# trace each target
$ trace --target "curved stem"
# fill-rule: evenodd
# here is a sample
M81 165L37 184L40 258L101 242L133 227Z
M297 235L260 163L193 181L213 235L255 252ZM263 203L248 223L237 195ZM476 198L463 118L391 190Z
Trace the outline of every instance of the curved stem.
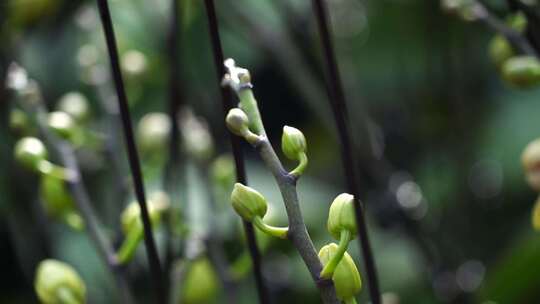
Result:
M348 247L348 245L351 239L351 232L348 230L342 230L340 236L340 240L336 254L332 257L330 261L326 264L321 272L320 277L323 278L329 279L333 276L335 269L339 263L342 259Z
M308 159L306 153L302 152L303 153L299 153L299 163L297 167L289 173L297 178L301 176L306 168L308 163Z
M69 180L73 179L74 175L74 173L70 170L54 164L49 161L45 160L41 160L43 161L40 161L37 168L40 173L44 175L48 175L64 180Z
M285 239L287 238L288 231L288 227L277 227L266 224L260 216L256 216L253 220L253 224L262 231L267 234L278 238Z
M57 291L57 295L60 301L60 303L65 304L79 304L81 303L73 293L71 290L65 287L60 287Z
M143 231L141 225L137 225L131 229L126 236L118 252L117 256L119 263L124 264L130 261L133 257L139 244L143 238Z

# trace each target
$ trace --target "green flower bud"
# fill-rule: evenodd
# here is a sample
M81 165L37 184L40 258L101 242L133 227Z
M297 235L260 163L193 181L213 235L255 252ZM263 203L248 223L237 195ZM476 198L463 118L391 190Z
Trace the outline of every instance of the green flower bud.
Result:
M327 224L327 228L329 232L336 240L340 239L342 229L343 230L348 230L351 234L351 238L355 237L357 232L356 225L354 206L354 196L346 193L342 193L335 198L330 207L328 219Z
M153 225L157 225L161 218L162 213L168 209L170 205L170 201L168 196L166 193L159 191L152 193L147 201L148 210L151 221ZM125 208L121 215L122 230L126 234L135 227L140 226L142 227L142 222L140 216L140 207L137 201L133 201Z
M338 264L333 274L332 279L333 280L338 298L343 301L348 301L360 292L362 285L361 278L357 268L351 256L346 251ZM331 243L323 247L322 247L318 254L322 264L325 265L331 260L338 250L338 245Z
M49 113L48 118L48 124L49 128L55 132L58 136L66 140L72 140L76 135L76 129L77 127L72 117L68 114L64 112L57 111Z
M33 137L24 137L17 142L15 146L15 158L22 164L28 168L34 170L39 171L39 165L48 158L48 153L42 141L37 138Z
M29 121L27 116L26 113L19 109L13 109L10 114L10 118L9 125L10 129L20 135L23 134L27 134L31 132L31 129Z
M267 210L267 201L260 193L253 189L249 187L243 185L239 183L235 183L231 196L232 205L237 214L241 216L244 220L248 221L252 221L254 217L258 216L262 218L266 214Z
M536 231L540 231L540 197L536 200L532 213L532 223L533 227Z
M305 153L307 149L306 139L301 131L293 127L288 126L284 126L283 130L282 139L282 150L286 157L292 160L298 160L301 153Z
M41 302L45 304L81 304L86 303L86 288L84 282L73 268L68 264L55 260L50 259L42 261L39 265L36 272L34 286L37 294Z
M531 56L517 56L507 60L502 67L502 78L508 83L518 88L528 88L536 86L540 83L540 62L535 57Z
M232 158L228 155L221 155L212 162L211 169L211 173L212 179L216 186L217 186L221 189L227 189L227 193L233 185L236 178L235 165Z
M214 146L212 137L207 124L205 120L196 116L189 110L184 113L184 117L182 119L182 134L184 142L184 146L189 156L198 161L207 161L211 158L214 151Z
M137 126L137 133L138 143L142 151L149 154L158 153L164 150L168 143L171 126L170 118L165 113L148 113L142 117Z
M74 229L79 230L83 228L83 221L79 215L75 211L75 205L71 193L69 192L65 181L53 175L44 175L41 180L40 185L40 193L44 209L49 216L56 218L61 219Z
M75 121L79 122L83 122L87 120L90 115L89 104L88 100L85 96L78 92L69 92L62 96L58 103L57 107L56 107L58 111L64 112L70 115Z
M207 258L199 258L188 265L188 271L183 285L181 289L182 299L181 303L190 304L209 303L217 294L219 287L219 281L216 272Z
M249 129L249 121L248 117L242 109L238 108L232 108L228 113L226 117L226 123L229 130L234 134L240 136L244 136Z
M515 55L515 51L506 38L501 35L495 35L492 39L489 44L488 52L491 59L494 63L499 70L506 61L507 60Z
M522 153L521 158L522 163L526 176L527 181L531 188L537 191L540 191L540 138L537 138L529 143L526 147Z

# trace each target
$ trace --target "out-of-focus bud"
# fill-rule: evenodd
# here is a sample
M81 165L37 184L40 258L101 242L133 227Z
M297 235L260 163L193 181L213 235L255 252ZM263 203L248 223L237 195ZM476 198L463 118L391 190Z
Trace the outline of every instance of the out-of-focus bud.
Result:
M182 303L191 304L208 303L216 296L219 288L219 281L216 272L207 258L200 258L188 264L187 274L185 279L184 284L181 288L182 292Z
M61 97L56 107L58 111L64 112L70 115L75 121L80 122L84 122L89 118L90 114L89 103L87 98L82 94L78 92L68 92Z
M76 135L76 128L77 128L73 119L70 115L64 112L56 111L57 112L52 112L48 114L48 127L53 131L60 137L66 140L72 140Z
M226 117L226 123L229 130L234 134L240 136L244 136L249 130L249 120L247 116L244 111L239 108L232 108L228 113Z
M75 211L75 205L71 194L68 190L65 181L52 175L44 175L41 180L40 185L40 193L44 209L49 216L62 220L71 227L76 230L81 230L84 226L82 218Z
M520 88L530 88L536 86L540 83L540 62L535 57L531 56L517 56L506 60L502 67L502 76L505 81L511 85Z
M40 164L48 158L48 153L42 141L37 138L33 137L24 137L17 142L15 146L15 156L16 160L29 169L39 171Z
M537 191L540 191L540 138L537 138L529 143L525 148L521 155L521 159L524 170L526 175L526 179L531 188Z
M147 69L147 60L145 55L141 52L137 50L129 50L122 55L121 62L121 66L123 71L127 77L137 77L145 73Z
M232 205L237 214L241 216L244 220L248 221L252 221L254 217L258 216L263 218L267 211L267 202L265 198L257 191L249 187L243 185L239 183L235 183L231 196Z
M288 159L297 160L301 157L299 155L306 152L307 146L305 137L301 131L293 127L288 126L284 126L283 130L282 139L282 152L286 155Z
M348 230L351 234L351 238L355 237L357 232L356 225L355 215L354 210L354 196L346 193L342 193L335 198L330 207L328 219L327 224L327 228L330 233L336 240L340 240L342 230Z
M57 304L61 303L78 304L82 304L86 303L86 287L84 282L76 271L70 265L56 260L49 259L43 261L39 264L36 272L34 286L37 294L41 302L45 304Z
M540 231L540 197L536 200L532 213L532 223L533 227L536 231Z
M195 116L191 111L188 110L184 112L182 120L182 134L186 151L189 156L198 161L208 161L212 156L214 152L214 145L207 123L201 118Z
M382 300L382 304L400 304L400 299L398 295L399 294L397 294L393 292L386 292L381 295Z
M361 278L357 268L353 260L349 254L345 252L341 260L335 269L332 277L336 290L337 295L339 299L348 303L354 296L360 292L362 285ZM327 264L338 251L338 245L331 243L321 248L319 252L319 257L323 266Z
M441 0L441 7L445 12L456 15L466 21L473 21L478 19L478 11L481 7L473 0Z
M27 116L26 113L19 109L13 109L10 114L10 118L9 125L10 129L20 135L27 134L31 133L31 129L29 121Z
M143 116L139 122L137 128L137 133L138 143L142 151L149 154L163 151L168 144L171 127L171 123L169 117L163 113L153 112L155 113L149 113Z
M235 166L232 158L228 155L221 155L212 162L211 169L211 173L212 179L217 186L221 189L230 189L233 185L236 178L235 170Z
M497 34L492 39L489 45L489 54L496 67L500 70L505 61L512 57L516 55L516 54L512 46L504 36ZM527 24L527 20L525 16L521 13L518 13L511 15L507 18L506 23L513 29L521 33L525 30Z
M153 225L157 225L161 218L162 213L166 211L170 206L170 202L169 198L167 194L161 191L157 191L152 193L147 201L148 210L151 221ZM140 216L140 207L137 201L133 201L125 208L121 215L121 220L122 228L123 232L127 234L132 229L137 226L142 226L142 222Z

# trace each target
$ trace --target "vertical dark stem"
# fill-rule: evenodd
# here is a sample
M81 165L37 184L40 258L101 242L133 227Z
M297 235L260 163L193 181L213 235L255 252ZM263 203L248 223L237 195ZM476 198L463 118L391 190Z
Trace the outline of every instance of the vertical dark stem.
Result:
M144 239L150 268L152 275L152 280L156 294L156 303L165 304L165 293L160 262L156 246L152 232L151 224L147 207L142 175L130 116L127 98L121 73L119 61L119 57L110 13L107 0L97 0L99 11L107 46L113 78L116 90L122 122L125 141L136 197L140 207L144 233Z
M359 199L360 197L358 189L355 161L353 155L352 139L350 135L348 124L348 117L345 97L331 38L327 9L326 4L321 0L311 0L317 20L319 32L324 54L324 58L326 62L329 101L332 108L338 131L341 147L342 161L346 177L348 191L355 196L355 213L357 224L360 245L365 263L368 285L372 302L373 304L381 304L380 294L375 263L371 248L365 220L364 209Z
M218 85L220 89L224 115L233 107L231 91L221 86L221 79L225 73L224 62L224 57L220 37L217 17L213 0L204 0L205 5L212 47ZM244 221L243 223L250 255L252 260L255 278L259 299L259 303L269 303L268 292L263 279L260 253L257 247L256 238L252 224ZM244 161L239 138L235 136L230 136L233 154L235 162L237 182L247 185L247 179L245 169Z

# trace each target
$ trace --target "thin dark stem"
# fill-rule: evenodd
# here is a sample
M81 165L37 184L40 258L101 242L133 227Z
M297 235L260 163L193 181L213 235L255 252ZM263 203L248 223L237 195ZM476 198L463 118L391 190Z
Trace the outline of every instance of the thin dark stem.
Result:
M179 167L179 150L180 138L179 125L177 117L180 108L183 103L183 98L180 87L179 52L179 0L170 0L170 14L169 29L167 40L167 49L169 60L169 81L168 112L171 127L169 141L169 151L167 163L164 168L163 187L170 197L175 206L178 201L178 191ZM166 237L166 248L164 262L165 278L169 278L174 255L174 249L171 232L170 230ZM173 215L169 213L166 220L168 229L171 230L172 219ZM171 284L167 284L166 288L171 288ZM166 295L171 294L167 290ZM173 206L172 211L177 209Z
M375 263L370 244L365 217L363 205L360 201L357 178L355 170L355 160L353 156L353 145L348 125L348 116L344 92L340 77L329 26L328 14L326 4L321 0L311 0L317 20L328 76L328 80L329 84L328 89L329 101L332 108L338 131L341 145L342 162L345 173L348 191L355 196L355 214L357 225L360 245L364 258L366 270L368 287L370 292L371 299L373 304L381 304L380 294Z
M204 0L209 29L217 78L217 83L220 88L224 117L233 106L231 92L227 89L221 86L221 79L225 74L223 49L222 49L217 17L213 0ZM260 304L270 303L267 289L263 278L260 253L257 247L256 238L252 224L243 220L243 224L249 251L252 260L255 279ZM247 180L242 150L241 151L240 140L237 136L230 136L231 144L235 163L236 173L236 178L237 182L247 185Z
M136 147L126 94L120 68L118 52L110 13L107 0L97 0L101 20L106 40L111 67L114 82L118 99L119 108L121 116L127 153L135 190L136 197L140 207L145 238L144 237L150 269L152 274L152 280L156 295L157 303L165 304L165 290L163 282L162 271L156 246L152 232L152 228L147 207L143 181L138 154Z

